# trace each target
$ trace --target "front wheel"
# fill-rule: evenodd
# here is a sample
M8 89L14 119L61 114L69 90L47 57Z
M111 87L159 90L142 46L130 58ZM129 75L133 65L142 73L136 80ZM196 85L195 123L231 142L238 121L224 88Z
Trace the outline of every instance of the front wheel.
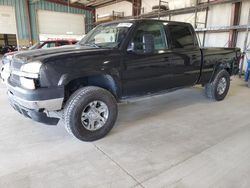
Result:
M214 100L219 101L223 100L226 96L229 90L230 84L230 77L229 73L225 70L220 70L216 75L214 79L211 83L206 84L205 89L205 90L207 97Z
M100 139L104 137L113 127L115 123L117 116L117 105L116 100L112 94L108 91L104 89L98 87L94 87L85 87L78 90L71 96L67 103L65 107L64 114L64 121L66 129L70 134L83 141L92 141Z

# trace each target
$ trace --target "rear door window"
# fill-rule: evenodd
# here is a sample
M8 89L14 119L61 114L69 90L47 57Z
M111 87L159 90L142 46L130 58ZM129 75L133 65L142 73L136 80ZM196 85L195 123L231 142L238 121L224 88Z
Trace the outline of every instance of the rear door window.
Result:
M187 25L181 25L169 24L168 26L167 24L167 29L171 37L172 48L192 48L197 46L196 43L195 37L193 35L189 26Z

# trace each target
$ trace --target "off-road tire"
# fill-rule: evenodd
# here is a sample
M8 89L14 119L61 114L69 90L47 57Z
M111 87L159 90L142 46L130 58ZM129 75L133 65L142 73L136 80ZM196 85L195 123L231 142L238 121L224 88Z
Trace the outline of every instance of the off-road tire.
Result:
M205 85L205 90L206 96L210 99L214 100L219 101L223 100L226 96L229 90L230 86L230 77L229 73L225 70L224 69L219 71L218 71L214 78L212 82ZM217 89L219 82L223 77L226 79L226 87L225 91L221 94L220 95Z
M117 103L115 97L108 91L98 87L90 86L79 89L73 93L67 102L64 109L64 124L67 131L72 135L78 139L85 141L94 141L102 138L108 134L113 127L116 121L117 115ZM109 115L105 124L99 129L95 131L90 131L86 129L83 125L81 121L81 115L83 110L89 102L97 100L104 102L108 106Z

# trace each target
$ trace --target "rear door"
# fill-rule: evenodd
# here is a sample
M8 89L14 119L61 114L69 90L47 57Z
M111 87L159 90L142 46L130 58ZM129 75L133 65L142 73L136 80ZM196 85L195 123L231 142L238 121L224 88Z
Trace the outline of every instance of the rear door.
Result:
M178 23L172 22L174 23L170 23L166 24L166 30L169 38L170 44L170 50L172 54L171 59L171 70L175 87L191 86L195 84L199 78L200 74L201 62L201 52L199 47L197 38L193 29L191 25L189 24Z

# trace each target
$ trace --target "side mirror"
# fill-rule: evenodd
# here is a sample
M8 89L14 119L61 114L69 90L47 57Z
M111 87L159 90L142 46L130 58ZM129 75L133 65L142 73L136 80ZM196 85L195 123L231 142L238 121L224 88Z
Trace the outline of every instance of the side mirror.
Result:
M151 34L144 34L143 36L144 52L145 53L154 53L155 50L154 45L154 36Z
M129 52L134 52L135 50L135 43L133 42L131 42L128 47L127 50Z

